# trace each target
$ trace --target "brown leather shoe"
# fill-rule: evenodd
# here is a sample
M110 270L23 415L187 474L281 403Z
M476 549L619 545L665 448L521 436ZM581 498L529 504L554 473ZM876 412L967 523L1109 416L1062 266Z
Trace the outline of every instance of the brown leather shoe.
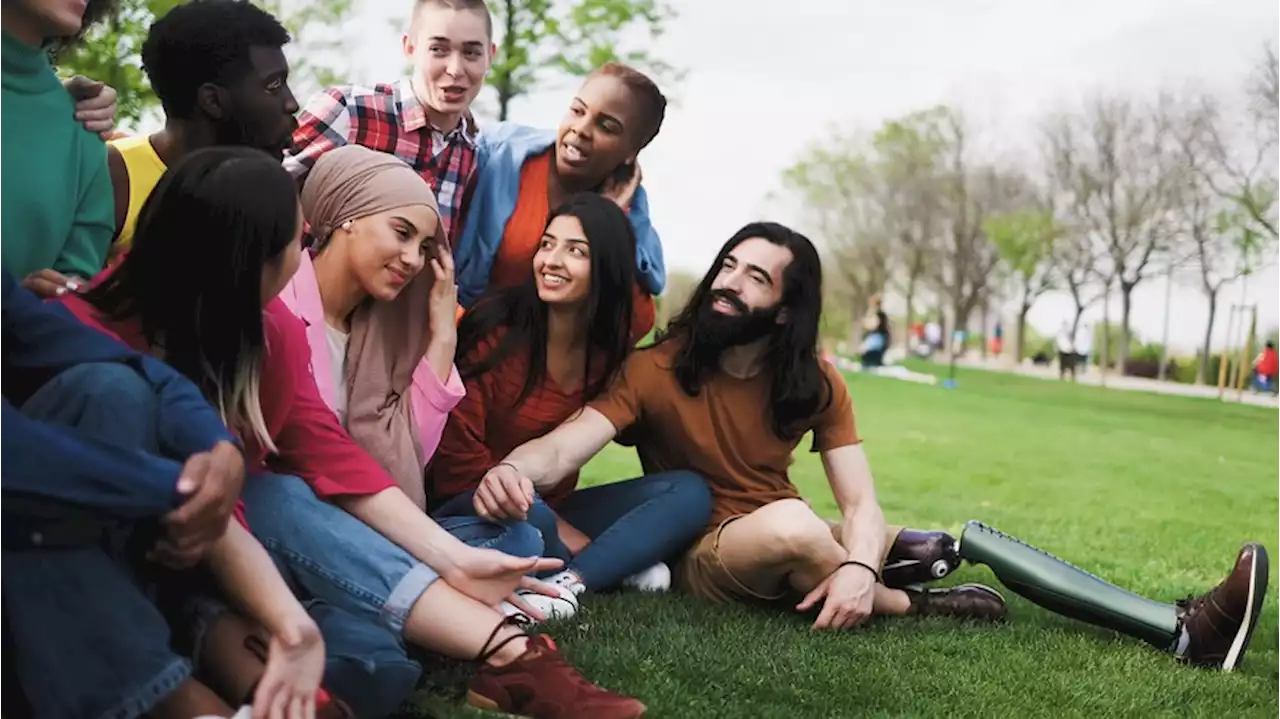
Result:
M1260 615L1268 584L1269 559L1265 548L1261 544L1249 543L1240 550L1231 573L1209 593L1178 602L1182 626L1187 634L1188 644L1179 659L1194 665L1219 668L1229 672L1238 666L1246 650Z
M484 664L470 685L466 701L471 705L485 710L541 719L564 719L583 717L595 719L634 719L643 715L647 707L638 700L608 691L592 683L565 661L547 636L529 636L527 650L515 661L500 667Z
M911 589L905 590L911 601L911 608L908 614L922 616L945 616L992 621L1003 619L1006 615L1006 606L1002 595L994 589L980 584L965 584L947 588Z

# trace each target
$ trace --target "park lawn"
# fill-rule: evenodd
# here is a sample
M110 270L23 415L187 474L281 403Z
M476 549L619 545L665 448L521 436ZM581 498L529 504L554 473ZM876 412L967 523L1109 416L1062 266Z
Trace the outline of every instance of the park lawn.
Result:
M1241 543L1262 540L1280 563L1277 541L1278 412L1205 400L1103 390L992 373L962 372L957 390L860 375L849 379L859 425L877 482L879 499L890 523L958 532L967 519L980 519L1134 591L1168 602L1212 588L1227 572ZM1273 567L1265 610L1241 669L1232 674L1186 668L1140 642L1053 615L1009 592L1010 622L987 627L944 620L885 619L853 632L813 634L799 617L775 616L738 607L715 607L677 596L590 596L576 619L549 628L565 654L593 680L644 699L655 718L914 716L1151 716L1274 717L1277 713L1277 568ZM835 517L836 509L816 455L802 452L791 476L819 512ZM632 476L639 470L633 453L615 445L583 471L587 483ZM410 716L482 717L438 691L422 693ZM999 586L987 568L966 566L947 583L978 581Z

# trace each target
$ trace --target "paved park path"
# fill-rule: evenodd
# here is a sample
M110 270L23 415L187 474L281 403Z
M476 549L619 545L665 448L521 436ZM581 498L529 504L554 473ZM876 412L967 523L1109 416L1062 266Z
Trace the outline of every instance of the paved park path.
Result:
M1215 399L1219 396L1216 386L1200 386L1132 377L1122 377L1110 372L1106 378L1105 387L1109 389L1148 392L1163 394ZM957 366L981 370L1005 372L1054 381L1058 381L1057 367L1040 367L1028 364L1015 367L995 359L962 358L957 360ZM1255 393L1246 389L1239 400L1244 403L1263 407L1280 408L1280 401L1273 395ZM1079 374L1076 381L1081 384L1103 386L1102 377L1096 366L1091 366L1088 372ZM1224 393L1223 401L1237 402L1237 392L1232 388Z

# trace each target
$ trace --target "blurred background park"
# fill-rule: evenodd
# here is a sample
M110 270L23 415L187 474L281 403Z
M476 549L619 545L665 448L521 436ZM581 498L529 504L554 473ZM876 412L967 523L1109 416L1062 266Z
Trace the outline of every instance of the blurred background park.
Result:
M1277 57L1280 9L1273 0L1081 0L747 1L741 0L491 0L500 52L477 110L482 124L502 119L554 127L581 74L615 56L652 72L672 101L661 135L639 158L670 273L660 313L677 308L727 238L742 224L761 217L792 224L809 234L825 257L824 342L853 371L877 323L872 298L881 297L891 362L924 382L900 382L891 373L850 371L849 383L887 517L894 523L957 531L968 518L982 519L1136 591L1166 602L1204 591L1220 579L1242 541L1277 542L1278 417L1269 393L1249 389L1256 357L1280 323L1277 275ZM1275 573L1264 616L1242 670L1234 675L1188 670L1144 646L1058 618L1012 595L1009 626L975 628L938 621L877 623L863 632L814 638L802 622L668 597L602 597L556 634L569 655L599 681L644 697L657 717L822 716L1276 716L1278 690ZM389 81L405 70L399 43L411 0L284 0L264 3L287 20L297 39L289 50L299 99L332 82ZM66 66L119 88L125 129L152 130L159 118L136 59L147 25L175 0L122 0L118 13ZM791 476L814 505L831 514L835 507L816 458L802 456ZM634 453L614 446L587 468L585 482L605 482L638 472ZM430 688L410 714L465 717L448 685ZM1063 354L1080 364L1078 385L1048 383L1011 372L1056 378ZM1140 389L1206 386L1186 398L1080 386L1103 384ZM1245 390L1224 392L1268 407L1223 405L1217 385ZM985 569L967 568L954 581L995 581ZM942 390L954 358L957 390Z

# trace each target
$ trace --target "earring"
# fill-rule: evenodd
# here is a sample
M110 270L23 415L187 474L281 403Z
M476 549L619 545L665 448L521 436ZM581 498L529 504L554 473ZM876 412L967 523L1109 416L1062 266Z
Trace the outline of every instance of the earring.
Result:
M350 220L342 222L341 226L342 230L351 231L354 223Z

